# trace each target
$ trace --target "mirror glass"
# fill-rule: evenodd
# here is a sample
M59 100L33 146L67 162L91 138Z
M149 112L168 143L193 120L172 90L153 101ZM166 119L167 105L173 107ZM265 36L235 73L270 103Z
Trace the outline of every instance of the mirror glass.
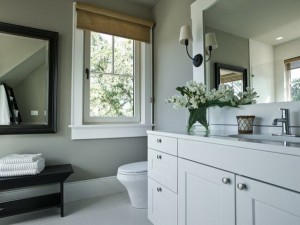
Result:
M290 101L300 100L300 15L299 11L300 5L300 1L296 0L224 0L220 0L204 12L204 33L215 33L218 44L218 48L212 51L212 55L210 60L206 65L206 70L208 86L214 87L215 81L215 72L214 63L221 63L244 68L248 71L247 76L248 86L253 87L260 97L257 99L257 103L264 103Z
M216 83L215 88L217 89L220 84L224 84L229 86L233 88L235 94L237 94L240 92L246 91L247 83L247 69L230 65L218 63L215 63L215 77Z
M0 133L4 134L27 133L51 133L56 131L56 88L57 66L57 47L58 35L56 32L48 31L4 23L0 23L0 117Z

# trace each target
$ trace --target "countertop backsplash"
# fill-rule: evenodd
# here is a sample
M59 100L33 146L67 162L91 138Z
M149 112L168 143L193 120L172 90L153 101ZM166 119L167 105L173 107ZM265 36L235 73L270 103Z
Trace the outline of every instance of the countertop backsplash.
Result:
M241 115L255 115L254 126L254 133L258 134L265 133L272 133L277 134L281 133L281 124L279 121L276 127L271 124L275 118L281 118L281 113L280 108L286 108L290 110L290 121L291 133L296 135L300 135L300 106L299 102L283 102L279 103L258 104L250 105L245 105L238 108L225 107L223 108L215 107L209 109L209 117L210 129L223 130L227 130L232 132L237 131L237 123L236 116Z

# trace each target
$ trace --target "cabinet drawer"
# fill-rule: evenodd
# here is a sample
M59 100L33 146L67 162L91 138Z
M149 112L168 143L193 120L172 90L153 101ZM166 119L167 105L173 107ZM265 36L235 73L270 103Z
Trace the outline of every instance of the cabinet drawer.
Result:
M162 152L157 151L149 149L148 150L148 176L175 192L177 192L177 157L162 153Z
M178 139L169 137L154 135L148 135L148 146L149 148L164 152L169 154L177 156L177 140Z
M292 155L288 155L288 147L286 150L287 154L279 154L272 152L253 149L242 147L233 146L221 144L208 143L204 142L178 139L178 156L182 158L194 161L217 168L220 168L227 171L249 177L282 187L300 192L300 179L299 174L294 171L300 171L300 157Z
M148 217L151 222L156 225L177 225L177 194L160 184L150 178L148 178Z

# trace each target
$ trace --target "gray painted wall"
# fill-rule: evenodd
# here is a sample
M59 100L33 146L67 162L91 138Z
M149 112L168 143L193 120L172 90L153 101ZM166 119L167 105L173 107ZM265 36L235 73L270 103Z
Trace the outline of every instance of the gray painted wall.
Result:
M185 46L179 44L179 34L181 25L191 24L190 6L193 0L160 0L156 5L154 9L154 19L156 22L156 26L154 32L154 92L155 96L154 115L155 129L158 130L181 130L186 127L187 110L177 110L173 109L171 104L164 103L166 98L175 94L180 94L174 89L178 86L183 86L187 81L192 80L193 75L192 68L192 62L188 57L185 51Z
M46 118L43 111L47 111L47 106L46 102L48 102L46 96L48 96L47 92L49 88L46 86L48 78L48 69L44 64L30 74L23 80L19 83L13 89L18 106L21 116L23 124L24 123L46 124ZM32 116L31 113L32 109L34 111L38 111L38 116Z
M249 40L245 38L241 37L228 33L215 29L211 27L205 27L205 33L215 33L218 45L218 48L212 51L212 55L210 60L206 64L206 73L210 75L206 79L210 81L210 89L215 87L215 62L246 68L249 75Z
M0 0L0 21L15 24L60 32L59 47L59 65L58 88L58 132L54 134L24 135L0 135L0 157L14 153L42 153L46 160L47 165L53 164L72 163L75 170L75 174L71 176L70 180L81 180L116 175L118 166L126 163L143 160L146 160L146 137L136 138L112 139L71 141L70 136L70 130L67 126L70 124L71 94L71 74L72 40L72 0L28 0L24 1L16 0ZM123 0L91 0L89 1L82 1L96 4L103 7L148 19L152 18L152 13L151 9L130 3L125 4Z

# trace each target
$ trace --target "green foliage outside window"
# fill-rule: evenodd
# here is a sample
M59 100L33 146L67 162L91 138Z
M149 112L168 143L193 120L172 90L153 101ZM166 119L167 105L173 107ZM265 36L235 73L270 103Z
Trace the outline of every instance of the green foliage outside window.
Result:
M90 117L134 117L134 48L134 44L133 40L127 39L99 33L91 32L91 46L90 69L91 70L90 77Z
M299 101L300 99L300 79L294 79L292 84L291 85L291 92L292 100L295 101Z

